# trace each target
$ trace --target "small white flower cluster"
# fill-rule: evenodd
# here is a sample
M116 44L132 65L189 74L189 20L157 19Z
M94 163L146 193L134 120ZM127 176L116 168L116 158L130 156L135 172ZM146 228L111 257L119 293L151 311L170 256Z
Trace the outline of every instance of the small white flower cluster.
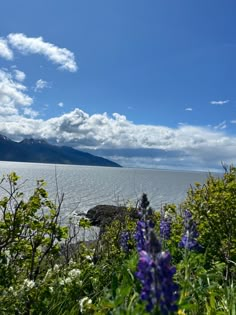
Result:
M82 298L79 302L80 310L81 313L85 313L84 312L89 305L92 304L92 300L87 297Z
M65 284L69 284L69 286L72 282L72 279L69 277L67 277L64 281Z
M59 285L63 286L67 284L68 285L70 285L74 279L75 280L80 277L81 271L78 269L73 269L68 272L68 277L64 279L60 279L59 284ZM83 282L79 281L79 285L80 284Z
M93 258L91 257L93 256L87 255L85 257L86 260L91 261L92 261Z
M69 271L68 276L72 278L73 279L75 279L80 276L81 272L79 269L73 269Z
M23 283L23 287L27 289L31 289L35 286L35 282L33 280L25 279Z
M56 271L56 273L59 272L60 268L61 267L57 264L55 264L53 269L55 273Z
M75 266L76 264L76 262L71 258L69 262L69 266L72 267L70 266Z
M60 265L56 264L55 264L52 270L51 268L48 269L44 278L44 282L45 281L50 278L56 273L57 274L60 270Z

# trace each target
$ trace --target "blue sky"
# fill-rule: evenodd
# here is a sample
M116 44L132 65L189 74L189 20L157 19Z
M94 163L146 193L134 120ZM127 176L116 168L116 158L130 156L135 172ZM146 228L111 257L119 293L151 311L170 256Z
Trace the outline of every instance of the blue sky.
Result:
M28 1L7 0L0 4L0 133L19 141L25 137L42 137L53 143L68 145L110 158L126 166L132 166L200 170L214 170L220 168L221 162L235 163L236 141L236 25L235 18L236 2L232 0L173 0L167 1L152 0L146 1L112 0Z

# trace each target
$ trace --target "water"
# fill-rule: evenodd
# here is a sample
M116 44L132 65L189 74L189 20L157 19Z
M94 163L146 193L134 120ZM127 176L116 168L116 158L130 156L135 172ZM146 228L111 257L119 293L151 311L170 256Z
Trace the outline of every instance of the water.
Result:
M46 189L48 190L50 197L54 200L56 197L57 190L60 194L64 193L64 199L62 213L64 218L73 212L87 212L90 208L99 204L109 204L120 205L130 201L134 203L139 199L143 192L147 193L150 204L154 209L159 209L164 203L174 203L178 204L184 200L187 191L191 184L195 182L203 183L208 174L201 172L187 172L146 169L118 168L68 165L61 165L9 162L0 162L0 178L4 174L8 174L14 170L21 178L20 182L24 184L22 189L28 197L32 193L38 179L44 179L47 183Z

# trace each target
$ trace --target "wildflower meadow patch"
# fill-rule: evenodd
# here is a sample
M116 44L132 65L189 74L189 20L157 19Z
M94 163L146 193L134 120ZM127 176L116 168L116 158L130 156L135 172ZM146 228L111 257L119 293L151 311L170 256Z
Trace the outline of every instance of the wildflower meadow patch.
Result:
M0 314L7 315L15 314L50 315L72 314L101 315L138 315L153 314L157 315L180 314L200 315L202 314L217 315L225 314L236 315L236 310L236 170L232 165L222 176L217 177L209 176L204 185L197 184L189 189L186 199L181 205L165 204L162 209L151 209L146 193L142 195L135 209L136 215L133 215L134 207L126 205L122 218L117 218L104 228L95 240L91 242L77 238L79 232L91 228L90 222L86 219L70 222L68 226L60 225L60 212L63 196L53 203L49 198L43 181L37 181L34 193L27 199L18 186L18 176L14 173L4 176L1 181L0 202Z

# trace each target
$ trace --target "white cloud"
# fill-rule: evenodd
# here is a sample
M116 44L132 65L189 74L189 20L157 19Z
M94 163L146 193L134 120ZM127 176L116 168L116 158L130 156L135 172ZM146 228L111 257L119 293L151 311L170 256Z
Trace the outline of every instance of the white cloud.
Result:
M113 154L114 159L124 165L130 165L130 161L134 162L138 165L154 167L206 169L220 168L221 161L231 164L236 162L235 154L236 150L236 137L227 134L222 129L225 123L221 122L221 126L217 129L197 126L181 125L177 128L149 125L137 125L130 121L123 115L116 113L109 117L107 113L90 115L83 111L77 108L71 112L47 120L37 119L33 118L33 114L28 118L16 114L3 117L0 114L0 132L13 138L22 138L26 136L30 136L38 138L42 137L49 140L50 142L73 146L85 150L93 150L97 149L98 152L104 152L104 157L111 148L114 152L109 155ZM123 154L127 149L129 154Z
M40 91L45 88L49 87L49 86L48 82L41 79L37 80L35 84L34 91Z
M5 116L8 115L13 115L18 113L18 109L22 106L29 106L33 103L33 99L25 93L27 89L24 85L16 81L14 81L14 75L13 75L9 72L5 70L0 70L0 113Z
M193 109L189 107L185 108L185 111L192 111Z
M28 37L21 33L12 33L7 36L8 41L11 45L13 47L19 51L24 54L39 54L45 56L49 60L56 64L58 64L60 69L67 70L71 72L77 71L77 67L74 54L69 50L65 48L60 48L51 43L44 41L42 37Z
M236 124L236 120L231 120L230 123L232 124Z
M64 103L63 102L59 102L57 105L60 107L63 107L64 105Z
M211 101L210 103L214 105L222 105L226 104L230 102L230 100L221 100L217 101Z
M2 38L0 38L0 57L1 57L7 60L12 60L13 58L13 53L11 49L9 48L6 40Z
M26 76L24 72L16 69L15 71L14 69L14 76L16 80L21 82L24 81Z
M223 121L217 125L213 127L215 128L213 129L218 129L222 130L227 128L227 125L225 120Z
M25 107L23 112L25 116L29 116L31 118L35 118L40 114L36 111L32 110L32 108L27 107L26 109Z

